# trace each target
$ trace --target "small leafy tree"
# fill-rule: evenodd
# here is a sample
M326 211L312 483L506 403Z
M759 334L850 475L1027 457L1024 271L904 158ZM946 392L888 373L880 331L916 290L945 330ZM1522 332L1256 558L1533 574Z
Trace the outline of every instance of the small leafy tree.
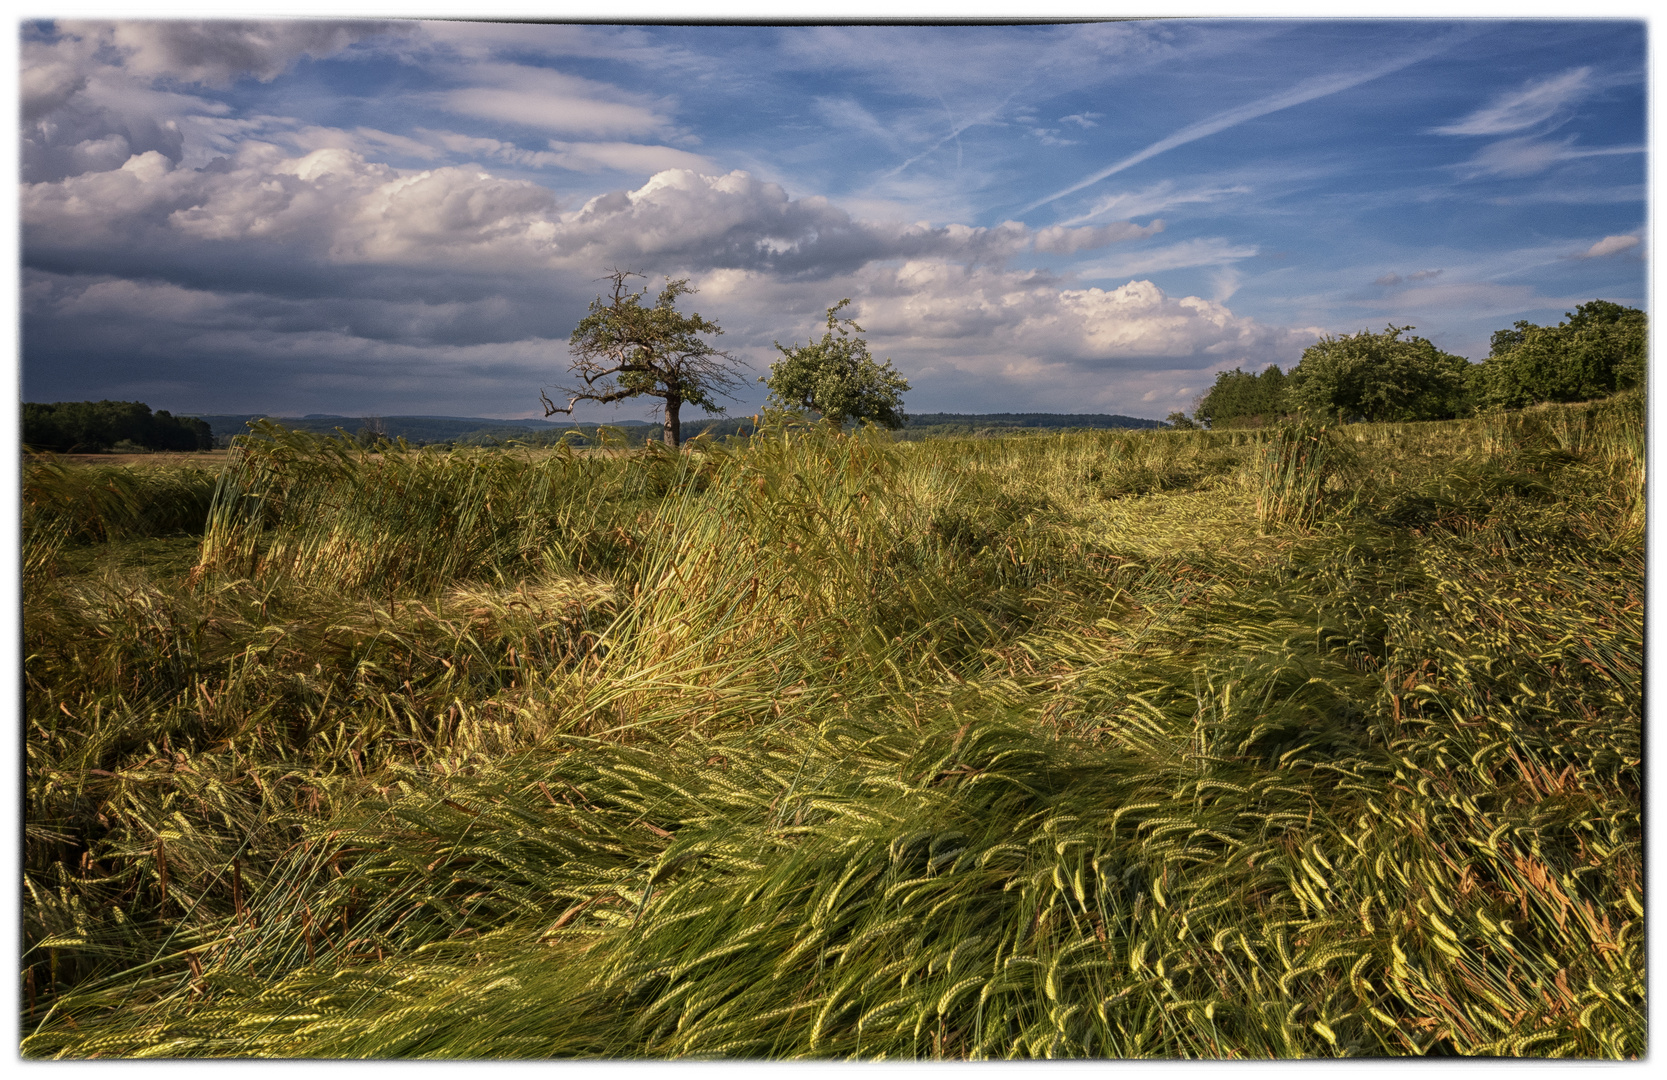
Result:
M1643 385L1647 350L1647 317L1643 311L1596 299L1565 315L1565 322L1554 327L1543 327L1519 320L1512 329L1494 332L1490 356L1482 367L1479 390L1488 403L1514 408L1546 401L1568 402L1587 400Z
M777 408L810 410L821 414L828 422L841 427L847 420L870 421L894 428L907 424L902 395L910 389L908 382L892 368L889 359L878 365L872 358L861 327L849 319L840 319L837 313L852 301L847 298L827 310L827 330L820 341L787 347L775 342L784 359L772 365L770 375L766 380L770 403Z
M653 307L643 306L647 288L631 292L626 279L640 274L614 270L604 280L612 281L611 296L597 298L570 338L570 373L583 384L559 388L570 399L565 407L558 406L541 390L546 417L560 413L571 415L578 401L610 403L640 396L662 399L664 442L674 448L681 443L680 409L688 403L720 416L726 410L714 400L715 396L734 397L730 392L740 384L732 371L743 362L709 344L700 335L721 335L721 327L695 313L685 315L676 310L678 297L695 292L686 279L668 280Z
M1237 368L1229 372L1219 372L1211 388L1197 402L1193 413L1197 420L1211 427L1230 426L1236 421L1244 422L1270 420L1284 414L1287 406L1285 394L1286 377L1278 366L1270 364L1260 375L1246 373Z
M1425 420L1451 418L1469 411L1469 363L1465 358L1440 351L1428 339L1400 336L1415 328L1388 326L1381 334L1364 331L1354 335L1326 336L1303 352L1301 360L1285 381L1286 402L1303 412L1342 419L1389 420Z

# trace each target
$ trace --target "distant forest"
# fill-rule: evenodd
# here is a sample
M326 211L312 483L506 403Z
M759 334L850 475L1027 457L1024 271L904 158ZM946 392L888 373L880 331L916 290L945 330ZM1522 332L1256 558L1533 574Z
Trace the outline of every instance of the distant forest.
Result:
M113 450L156 450L191 451L213 447L211 426L200 418L174 416L164 409L154 413L145 403L102 400L91 402L24 403L22 411L22 443L31 449L55 452L101 452Z

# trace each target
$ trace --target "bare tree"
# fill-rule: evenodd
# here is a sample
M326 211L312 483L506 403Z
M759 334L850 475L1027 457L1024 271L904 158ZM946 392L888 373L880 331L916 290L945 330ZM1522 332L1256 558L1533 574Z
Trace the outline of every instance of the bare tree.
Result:
M559 392L570 397L567 406L559 407L541 390L546 417L560 413L571 415L578 401L609 403L639 396L662 398L665 444L676 448L681 442L680 409L690 403L717 415L726 411L714 401L714 395L731 398L740 381L732 372L743 362L703 340L699 335L719 335L722 328L697 314L683 315L675 307L678 297L695 292L684 279L668 281L653 307L642 306L647 287L632 293L626 279L640 274L614 269L604 280L612 281L611 298L597 297L569 340L570 374L582 381L582 386L561 387Z

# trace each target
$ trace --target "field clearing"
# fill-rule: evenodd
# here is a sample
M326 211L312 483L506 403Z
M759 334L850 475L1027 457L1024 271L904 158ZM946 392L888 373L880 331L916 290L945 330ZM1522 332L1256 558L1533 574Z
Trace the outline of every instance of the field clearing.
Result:
M185 452L155 451L128 453L76 453L52 455L53 459L65 463L81 465L108 465L130 467L190 467L219 469L223 467L229 459L231 451L223 449Z
M1637 396L1438 423L893 441L879 433L774 432L690 452L382 452L285 432L214 459L25 463L23 557L27 753L22 1048L25 1057L372 1057L1275 1058L1428 1054L1628 1058L1645 1047L1641 790L1644 418Z

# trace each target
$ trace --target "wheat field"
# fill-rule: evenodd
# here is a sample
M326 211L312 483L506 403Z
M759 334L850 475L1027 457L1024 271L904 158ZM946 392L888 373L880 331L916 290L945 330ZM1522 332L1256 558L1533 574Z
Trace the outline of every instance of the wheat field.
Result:
M23 479L25 802L21 1049L25 1057L1250 1058L1425 1055L1627 1058L1646 1053L1641 794L1644 477L1644 403L1636 396L1439 423L893 441L884 433L775 428L750 439L612 454L367 449L265 426L218 469L30 461Z

